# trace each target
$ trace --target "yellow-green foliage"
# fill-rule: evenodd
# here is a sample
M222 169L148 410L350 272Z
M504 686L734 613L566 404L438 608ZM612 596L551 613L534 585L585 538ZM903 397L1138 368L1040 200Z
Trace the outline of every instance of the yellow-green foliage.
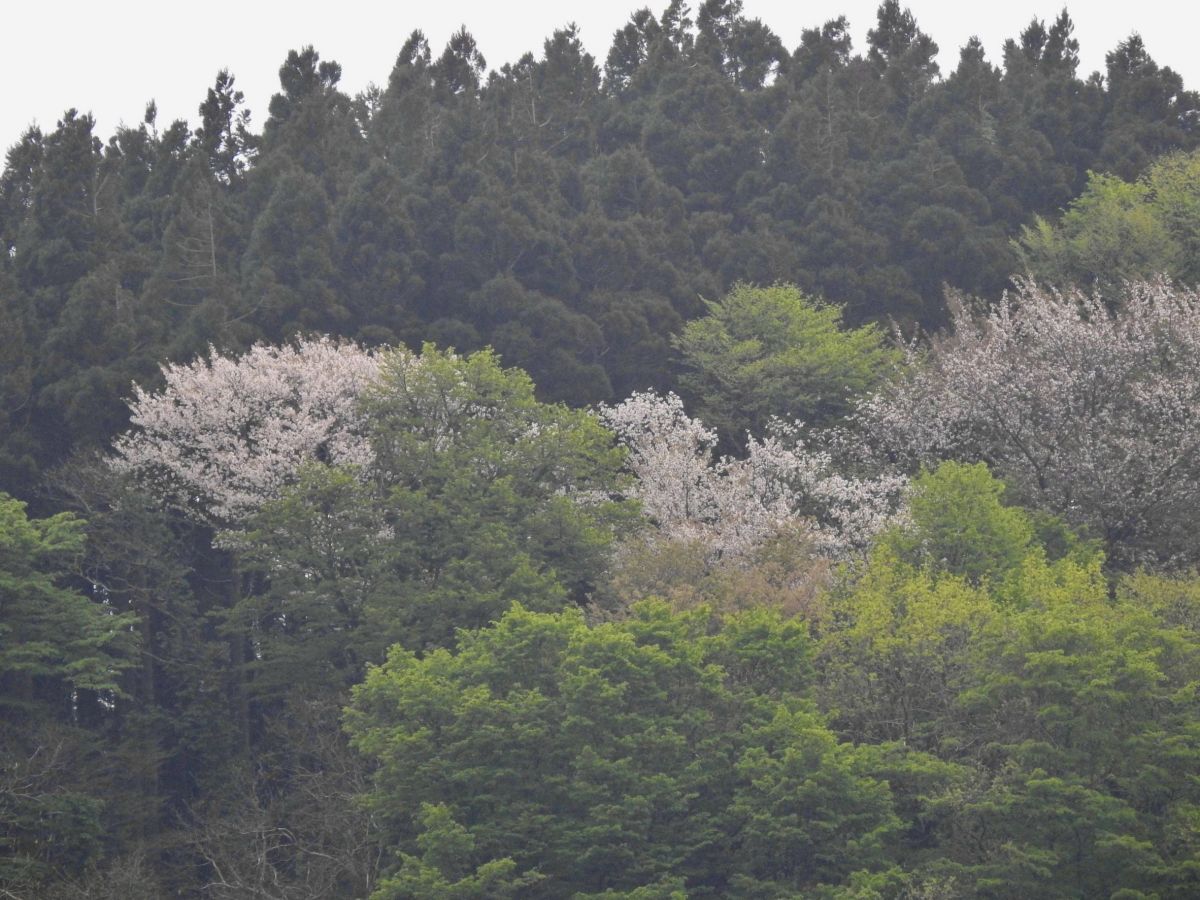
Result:
M1139 572L1119 580L1117 587L1117 596L1124 602L1150 611L1165 624L1184 628L1200 634L1200 579L1195 574L1185 577L1170 577L1144 572Z
M902 739L935 746L947 737L937 722L950 711L975 664L984 635L1008 635L1023 615L1068 610L1071 616L1108 605L1101 554L1076 545L1070 554L1051 560L1030 516L1024 510L1000 504L1004 485L992 477L985 466L947 463L915 480L909 522L886 533L877 542L859 579L830 601L831 617L824 639L827 701L857 739Z
M935 576L954 576L973 586L986 587L996 599L1022 603L1029 597L1091 580L1094 589L1103 590L1100 568L1102 559L1094 546L1080 541L1056 519L1002 503L1005 487L982 462L971 465L950 461L913 480L907 525L894 527L880 538L875 552L894 554L896 564L911 566ZM874 568L892 564L879 561Z
M1037 216L1032 227L1024 227L1016 245L1023 266L1037 278L1062 286L1070 282L1086 288L1098 283L1101 289L1165 273L1184 282L1195 283L1200 272L1200 152L1171 154L1159 160L1137 181L1130 183L1110 174L1092 173L1083 194L1073 201L1056 224Z
M1197 688L1200 684L1200 581L1139 574L1122 579L1112 597L1099 553L1020 510L1001 506L1002 487L981 467L951 465L917 479L911 522L880 539L859 577L832 597L817 659L821 700L844 739L885 746L890 741L962 766L921 789L920 819L937 823L942 837L922 876L952 882L969 896L1004 897L1144 896L1120 891L1155 890L1158 897L1192 897L1200 870L1193 862L1200 847L1200 789L1192 776L1200 759Z

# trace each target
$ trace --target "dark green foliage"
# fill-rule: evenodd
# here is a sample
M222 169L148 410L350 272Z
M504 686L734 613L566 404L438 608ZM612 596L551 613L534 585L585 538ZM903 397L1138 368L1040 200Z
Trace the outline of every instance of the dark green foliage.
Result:
M215 86L209 89L205 100L200 106L201 125L196 132L196 141L207 156L210 169L227 184L233 184L244 172L248 163L248 158L255 146L255 138L249 129L249 111L237 108L244 102L244 94L234 88L234 77L226 70L221 70L217 75Z
M1135 33L1106 55L1107 82L1105 134L1100 149L1100 162L1103 169L1126 179L1133 179L1155 158L1181 146L1188 149L1195 146L1190 134L1195 130L1198 95L1195 90L1185 91L1181 77L1169 68L1159 66L1150 56L1140 36Z
M131 632L132 618L105 604L103 595L90 599L68 585L83 553L84 523L65 512L48 519L27 519L24 503L0 493L0 718L4 723L0 743L0 891L25 893L56 877L77 874L102 851L105 803L119 800L104 793L115 786L98 778L103 741L98 725L108 707L126 697L120 673L134 664L136 640Z
M258 304L256 317L267 337L277 340L298 332L337 332L349 316L332 285L334 274L330 202L319 180L304 172L288 171L276 180L267 205L255 222L243 262L246 290L256 297Z
M254 133L232 74L221 71L198 105L198 128L146 119L102 145L89 118L70 111L51 132L30 131L10 150L0 182L0 322L5 334L0 485L24 497L32 480L75 450L102 446L125 424L120 399L131 381L151 382L157 361L319 330L415 348L428 339L470 352L488 346L532 374L543 398L579 404L620 398L635 389L675 387L680 372L668 338L736 283L790 283L845 310L846 321L942 324L944 285L994 297L1020 265L1009 240L1035 215L1051 215L1083 189L1090 169L1133 179L1160 153L1195 148L1200 101L1133 36L1110 53L1107 80L1080 80L1072 20L1032 21L993 66L977 42L967 43L956 70L940 78L934 40L899 2L883 2L857 55L844 17L805 31L793 52L734 0L638 12L615 34L602 71L572 26L554 32L535 53L488 70L471 33L462 28L440 53L417 31L402 45L386 85L352 98L340 89L341 67L309 46L288 54L261 134Z

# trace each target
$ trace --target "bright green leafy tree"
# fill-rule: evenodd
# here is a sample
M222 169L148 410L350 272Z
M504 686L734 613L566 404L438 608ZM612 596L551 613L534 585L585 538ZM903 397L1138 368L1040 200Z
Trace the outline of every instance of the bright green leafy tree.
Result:
M457 628L478 628L499 617L515 599L543 611L586 602L604 569L616 532L636 514L629 504L608 499L619 487L622 452L592 413L537 401L530 378L517 369L503 369L494 353L480 352L466 357L426 346L420 355L398 350L383 362L380 383L364 401L374 460L360 471L313 464L294 488L261 509L243 546L243 557L261 570L268 586L245 599L233 616L255 623L262 650L251 664L260 692L291 692L297 684L343 689L361 677L367 661L381 662L390 643L416 648L452 645Z
M397 647L358 689L346 723L356 747L379 765L369 801L404 864L382 886L379 897L418 896L401 890L416 879L476 879L504 864L504 875L540 876L521 896L672 896L665 886L685 887L694 896L798 896L883 866L888 839L898 826L887 785L866 774L867 759L853 748L837 742L804 696L812 676L806 628L763 610L719 622L706 610L674 615L662 603L647 603L623 621L589 627L580 612L536 613L517 605L490 629L460 633L458 651L439 650L422 657ZM448 849L451 840L463 853L430 853Z
M1196 788L1188 773L1200 757L1195 690L1200 663L1194 611L1194 586L1143 576L1126 580L1113 600L1097 552L1062 529L999 503L1001 488L981 467L947 464L917 480L911 523L881 540L859 580L833 599L820 657L821 697L841 735L873 744L897 739L954 767L919 791L924 800L905 816L914 829L901 864L921 882L949 884L969 897L1187 896L1196 889ZM900 775L910 780L916 757Z
M835 421L850 411L855 398L870 389L898 360L898 354L886 347L883 333L875 326L843 330L840 308L810 298L793 285L779 284L764 288L740 283L719 301L708 303L708 315L687 324L675 343L687 370L681 382L695 400L700 417L730 439L740 442L747 431L760 435L772 416L820 425Z
M1057 223L1038 217L1020 233L1019 247L1023 264L1035 277L1060 286L1069 283L1111 289L1128 280L1146 279L1163 274L1193 285L1200 277L1200 152L1170 154L1156 161L1139 180L1128 182L1109 174L1091 173L1085 191L1071 203Z
M1025 563L1072 556L1075 560L1087 560L1096 548L1077 539L1059 520L1047 514L1036 513L1003 503L1005 484L990 473L985 463L968 464L949 461L913 480L909 503L909 521L906 527L893 529L882 539L901 559L911 565L963 578L973 585L985 584L1002 593L1006 583L1026 570Z

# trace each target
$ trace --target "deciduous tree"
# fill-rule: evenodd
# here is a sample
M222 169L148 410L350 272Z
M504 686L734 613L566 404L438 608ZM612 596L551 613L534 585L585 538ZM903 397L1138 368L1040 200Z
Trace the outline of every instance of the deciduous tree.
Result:
M892 458L932 464L946 458L985 461L1010 486L1020 502L1057 514L1086 535L1102 540L1112 565L1125 568L1142 561L1163 564L1193 563L1200 553L1191 521L1200 491L1200 300L1195 290L1160 281L1131 283L1119 295L1106 297L1073 289L1060 293L1026 281L988 312L976 315L965 300L959 300L952 334L934 338L927 352L911 347L911 371L863 404L857 416L866 431Z
M458 652L440 651L421 656L396 648L356 691L347 722L354 744L380 766L369 798L404 866L383 884L394 886L481 877L509 859L507 872L538 877L521 895L531 897L587 896L643 890L631 896L674 896L664 886L728 896L791 896L834 886L882 867L887 839L896 827L888 787L870 776L859 751L835 741L803 697L810 674L805 628L761 610L716 623L705 609L677 616L660 604L645 604L622 622L589 627L580 613L538 614L516 606L491 628L461 636Z
M748 555L785 529L801 525L814 529L814 547L832 556L843 556L864 548L898 510L906 479L895 474L863 479L839 472L830 453L811 446L795 426L776 420L766 436L750 436L745 458L716 457L717 435L687 414L679 397L639 393L615 407L601 410L606 422L629 449L629 466L636 478L633 493L661 534L668 539L699 542L714 557Z
M875 325L843 330L840 308L809 298L793 285L778 284L765 288L739 283L719 301L707 303L708 314L687 324L675 342L686 372L680 380L702 416L726 440L741 445L748 432L761 435L772 417L819 426L832 423L850 411L856 398L868 391L899 361L899 354L885 346L885 337Z
M152 484L168 499L203 522L223 529L238 525L295 479L304 460L319 459L336 464L364 464L370 460L370 450L358 405L365 387L378 375L378 359L357 346L322 338L280 347L259 344L240 357L220 355L213 347L208 357L185 364L167 364L163 366L164 388L155 392L136 385L130 406L132 429L115 442L114 468L136 474L144 483Z

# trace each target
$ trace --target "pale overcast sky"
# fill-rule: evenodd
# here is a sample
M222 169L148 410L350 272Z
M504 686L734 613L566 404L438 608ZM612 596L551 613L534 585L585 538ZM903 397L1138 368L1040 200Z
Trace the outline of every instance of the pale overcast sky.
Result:
M169 3L140 0L47 0L7 3L0 26L0 60L10 75L0 109L0 146L8 148L31 123L49 130L68 106L95 114L98 134L106 139L120 122L137 124L149 99L157 101L160 127L176 117L196 123L198 106L220 68L228 68L245 94L257 129L263 124L270 95L278 89L277 71L288 51L313 43L323 59L337 60L343 67L342 87L353 95L371 82L385 84L399 48L413 28L423 29L437 53L457 26L466 24L493 69L531 49L540 55L541 43L556 28L576 21L586 47L603 63L612 35L637 7L648 5L658 13L668 0L592 0L412 2L371 3L348 0L218 3ZM1081 75L1104 67L1104 54L1135 30L1140 33L1155 62L1180 72L1188 89L1200 86L1200 4L1192 0L1077 0L1068 4L1081 46ZM1062 0L1011 0L979 3L968 0L909 0L920 27L938 42L943 73L953 70L960 48L973 33L982 39L990 59L997 63L1004 39L1017 35L1033 17L1051 21L1063 6ZM850 19L856 52L864 47L866 31L874 22L878 0L744 0L745 15L761 18L794 50L802 31L843 13Z

